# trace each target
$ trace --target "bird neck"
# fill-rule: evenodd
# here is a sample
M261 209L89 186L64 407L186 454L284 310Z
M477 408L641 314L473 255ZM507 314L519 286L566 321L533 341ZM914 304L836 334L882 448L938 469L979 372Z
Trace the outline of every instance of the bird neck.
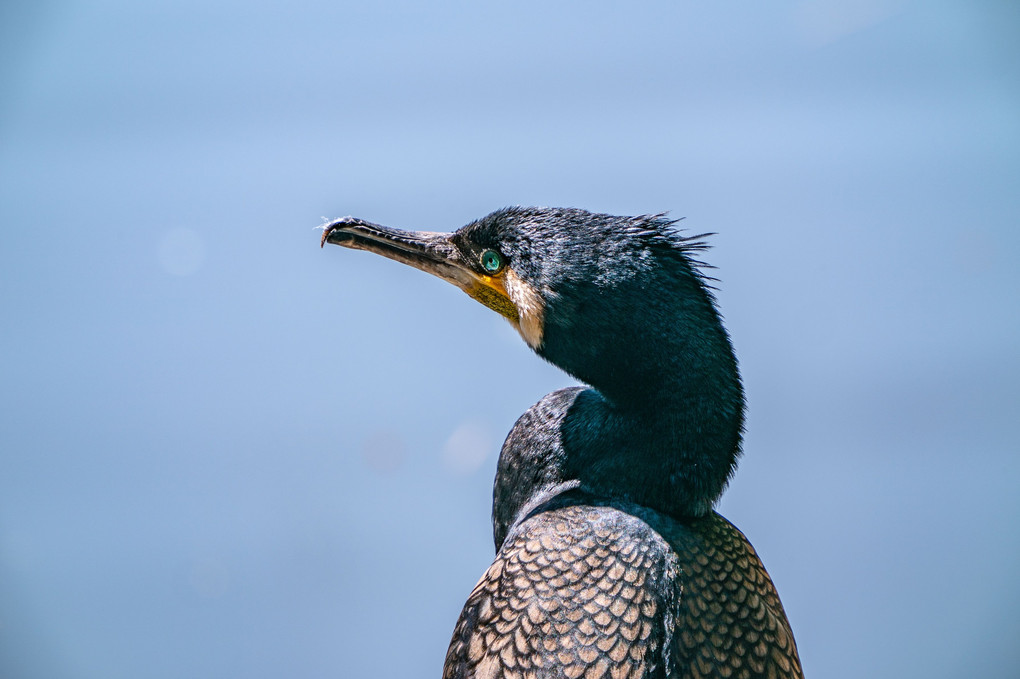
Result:
M700 516L709 511L721 494L734 468L739 449L743 405L738 379L709 374L696 376L688 374L686 380L663 381L658 385L645 382L646 397L639 401L629 399L623 402L594 389L579 393L562 424L565 477L580 479L581 487L596 495L624 498L676 517Z
M603 341L556 345L556 337L578 337L574 334L549 333L544 355L594 388L579 392L560 424L564 453L561 473L568 479L576 479L592 494L624 498L674 516L699 516L708 512L720 496L735 467L740 448L744 406L742 387L732 346L707 291L696 281L689 293L631 311L629 320L601 336Z

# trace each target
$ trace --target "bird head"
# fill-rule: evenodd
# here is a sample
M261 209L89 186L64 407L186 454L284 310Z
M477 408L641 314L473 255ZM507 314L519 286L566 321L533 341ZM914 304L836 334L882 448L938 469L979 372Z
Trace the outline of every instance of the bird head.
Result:
M325 225L322 242L371 251L428 272L456 285L473 298L505 317L533 350L581 380L624 402L638 398L657 374L671 370L683 370L707 357L694 355L721 343L724 354L730 351L703 278L689 254L704 247L698 239L682 238L664 216L615 217L576 209L515 207L496 211L452 233L416 232L391 229L348 216Z

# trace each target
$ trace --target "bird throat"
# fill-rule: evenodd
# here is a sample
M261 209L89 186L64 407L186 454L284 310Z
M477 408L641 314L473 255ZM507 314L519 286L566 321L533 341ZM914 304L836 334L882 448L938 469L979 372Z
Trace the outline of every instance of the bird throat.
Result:
M520 322L520 317L516 307L506 294L489 285L479 283L471 287L467 292L468 295L485 306L495 311L516 325Z
M543 344L544 314L545 307L541 296L538 291L526 283L511 269L507 269L504 274L498 277L485 277L466 290L467 294L477 301L500 314L510 321L528 345L534 350L538 350Z

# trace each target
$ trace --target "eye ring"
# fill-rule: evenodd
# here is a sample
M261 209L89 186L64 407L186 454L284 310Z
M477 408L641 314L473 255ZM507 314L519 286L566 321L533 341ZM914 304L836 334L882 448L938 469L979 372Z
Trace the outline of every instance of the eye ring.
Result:
M504 261L502 255L498 252L491 249L487 249L482 252L479 259L482 269L487 273L491 275L499 273L504 268Z

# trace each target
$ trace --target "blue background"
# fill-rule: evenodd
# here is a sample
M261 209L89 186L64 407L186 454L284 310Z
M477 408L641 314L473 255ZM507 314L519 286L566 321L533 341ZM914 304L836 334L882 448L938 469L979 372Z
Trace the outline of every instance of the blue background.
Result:
M717 231L707 259L719 269L721 305L742 363L750 405L744 460L719 509L751 537L780 588L809 677L1016 677L1020 667L1020 434L1020 39L1020 14L1015 3L864 0L755 3L459 2L63 2L3 3L0 22L0 672L4 678L437 677L460 605L491 559L490 490L497 448L519 413L570 378L536 358L503 320L443 282L364 253L318 247L320 218L350 214L404 228L451 230L506 204L574 206L622 215L670 210L695 232Z

